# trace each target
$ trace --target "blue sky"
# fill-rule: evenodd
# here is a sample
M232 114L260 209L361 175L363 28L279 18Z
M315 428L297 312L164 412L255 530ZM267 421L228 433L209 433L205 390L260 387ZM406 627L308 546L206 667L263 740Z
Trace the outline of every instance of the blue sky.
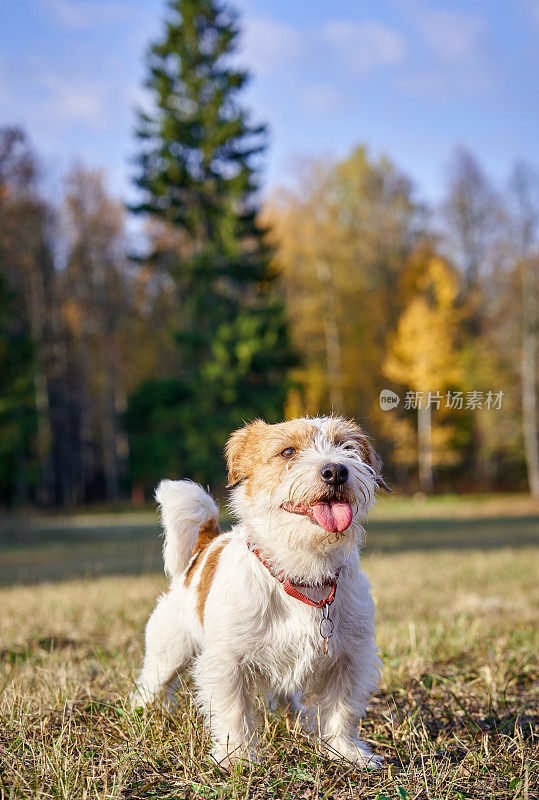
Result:
M455 145L464 144L477 154L495 181L503 181L516 157L539 165L539 0L369 0L237 0L244 26L242 61L255 75L245 98L257 118L270 124L271 148L266 161L265 188L293 180L299 160L313 155L342 156L356 143L366 143L374 153L386 152L416 183L419 196L435 202L442 194L447 165ZM130 158L135 153L133 108L143 100L143 54L148 41L158 34L166 0L3 0L0 10L0 123L24 124L51 175L58 176L75 160L109 170L111 188L125 197L129 192Z

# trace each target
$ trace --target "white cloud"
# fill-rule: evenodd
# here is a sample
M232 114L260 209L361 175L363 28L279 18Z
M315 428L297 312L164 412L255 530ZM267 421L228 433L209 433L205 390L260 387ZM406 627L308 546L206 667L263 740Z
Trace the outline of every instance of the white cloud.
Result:
M347 103L346 94L342 90L343 83L350 79L354 80L378 68L398 65L405 59L407 51L405 38L394 29L375 21L367 21L360 24L351 21L333 20L312 28L299 28L283 22L267 18L246 16L240 61L248 66L257 77L278 76L277 81L306 108L316 114L322 115L343 107Z
M345 100L341 92L336 89L332 84L319 84L306 87L301 91L302 101L307 108L317 114L322 115L329 113L341 108L345 105Z
M134 17L135 9L128 4L124 4L120 2L95 2L95 0L41 0L42 4L60 25L72 29L82 29L99 25L107 25Z
M245 27L242 39L242 54L251 68L259 75L268 75L293 60L305 57L308 53L310 48L309 37L288 24L266 18L256 17L249 19Z
M359 75L378 67L395 65L401 63L406 55L406 43L401 33L394 29L375 21L369 21L359 24L348 21L335 21L326 23L322 33L323 37L346 61L349 67Z
M458 95L476 94L490 90L499 78L498 66L487 38L488 33L486 18L475 14L468 14L450 9L433 9L426 3L410 0L404 4L410 21L428 49L428 66L418 62L398 79L399 87L415 93L445 100Z
M288 68L291 64L300 62L305 69L321 63L321 54L331 62L339 59L344 61L349 69L356 74L362 74L377 67L399 64L406 56L406 44L402 35L396 30L375 21L368 21L360 24L350 21L331 21L319 28L300 30L288 24L279 21L256 17L247 20L243 40L243 54L257 75L266 75Z
M448 62L456 62L469 57L475 57L483 51L484 47L483 38L485 30L485 23L482 18L446 9L430 10L423 9L415 15L417 27L429 46L441 60Z
M41 85L45 91L45 96L40 104L42 112L48 120L63 127L84 122L97 131L108 128L110 117L110 106L107 83L103 81L89 80L81 78L75 78L51 72L42 75L40 81Z

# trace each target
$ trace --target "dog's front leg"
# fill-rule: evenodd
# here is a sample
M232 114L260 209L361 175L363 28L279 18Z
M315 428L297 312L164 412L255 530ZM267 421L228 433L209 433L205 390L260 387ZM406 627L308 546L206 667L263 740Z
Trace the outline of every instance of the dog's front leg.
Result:
M361 649L362 653L356 653L357 659L351 658L349 654L342 656L333 667L323 689L317 693L315 712L318 717L319 732L330 757L335 758L343 757L348 760L370 769L376 769L383 765L381 757L374 755L368 745L359 739L358 724L364 714L369 698L378 685L379 679L379 661L374 646L365 643Z
M205 651L197 660L194 671L194 677L197 685L199 702L210 726L213 743L212 755L222 766L227 767L241 759L255 761L257 746L256 724L253 695L239 662L232 654L216 651Z

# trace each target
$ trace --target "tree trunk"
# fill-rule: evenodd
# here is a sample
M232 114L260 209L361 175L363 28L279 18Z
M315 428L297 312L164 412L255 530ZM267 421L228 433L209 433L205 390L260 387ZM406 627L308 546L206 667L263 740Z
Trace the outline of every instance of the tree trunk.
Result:
M342 389L342 366L341 349L336 310L336 300L330 268L325 262L319 261L317 265L317 274L323 292L322 303L328 381L329 385L329 395L332 411L344 413L344 401Z
M28 275L28 302L31 332L35 347L34 372L34 399L36 411L37 427L36 446L40 478L36 498L39 504L48 505L53 501L54 487L53 465L51 456L52 440L52 432L50 398L50 382L54 372L54 335L53 331L54 295L54 271L51 255L43 240L36 256L36 262Z
M523 437L529 489L532 496L539 497L539 456L537 410L537 375L536 371L537 337L536 271L538 260L530 258L522 261L522 324L521 347L521 378L523 425Z
M110 502L117 502L119 495L119 485L118 462L116 443L117 439L116 414L113 391L107 380L108 376L103 376L106 383L102 390L100 408L103 467L105 483L106 499Z
M427 407L425 401L425 408L421 402L417 410L418 437L418 463L419 481L420 489L427 494L433 493L433 477L432 458L431 435L431 410L430 406Z

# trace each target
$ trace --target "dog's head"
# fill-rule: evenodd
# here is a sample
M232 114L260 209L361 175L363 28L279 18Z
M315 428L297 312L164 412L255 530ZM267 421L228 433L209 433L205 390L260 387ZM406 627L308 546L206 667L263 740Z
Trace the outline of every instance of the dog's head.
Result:
M242 520L265 523L276 533L287 533L305 541L332 546L353 534L353 522L362 519L374 503L378 486L388 489L381 475L381 461L363 431L355 422L336 417L304 418L271 425L259 420L245 426L231 435L226 448L229 479L229 486L233 487L232 507Z

